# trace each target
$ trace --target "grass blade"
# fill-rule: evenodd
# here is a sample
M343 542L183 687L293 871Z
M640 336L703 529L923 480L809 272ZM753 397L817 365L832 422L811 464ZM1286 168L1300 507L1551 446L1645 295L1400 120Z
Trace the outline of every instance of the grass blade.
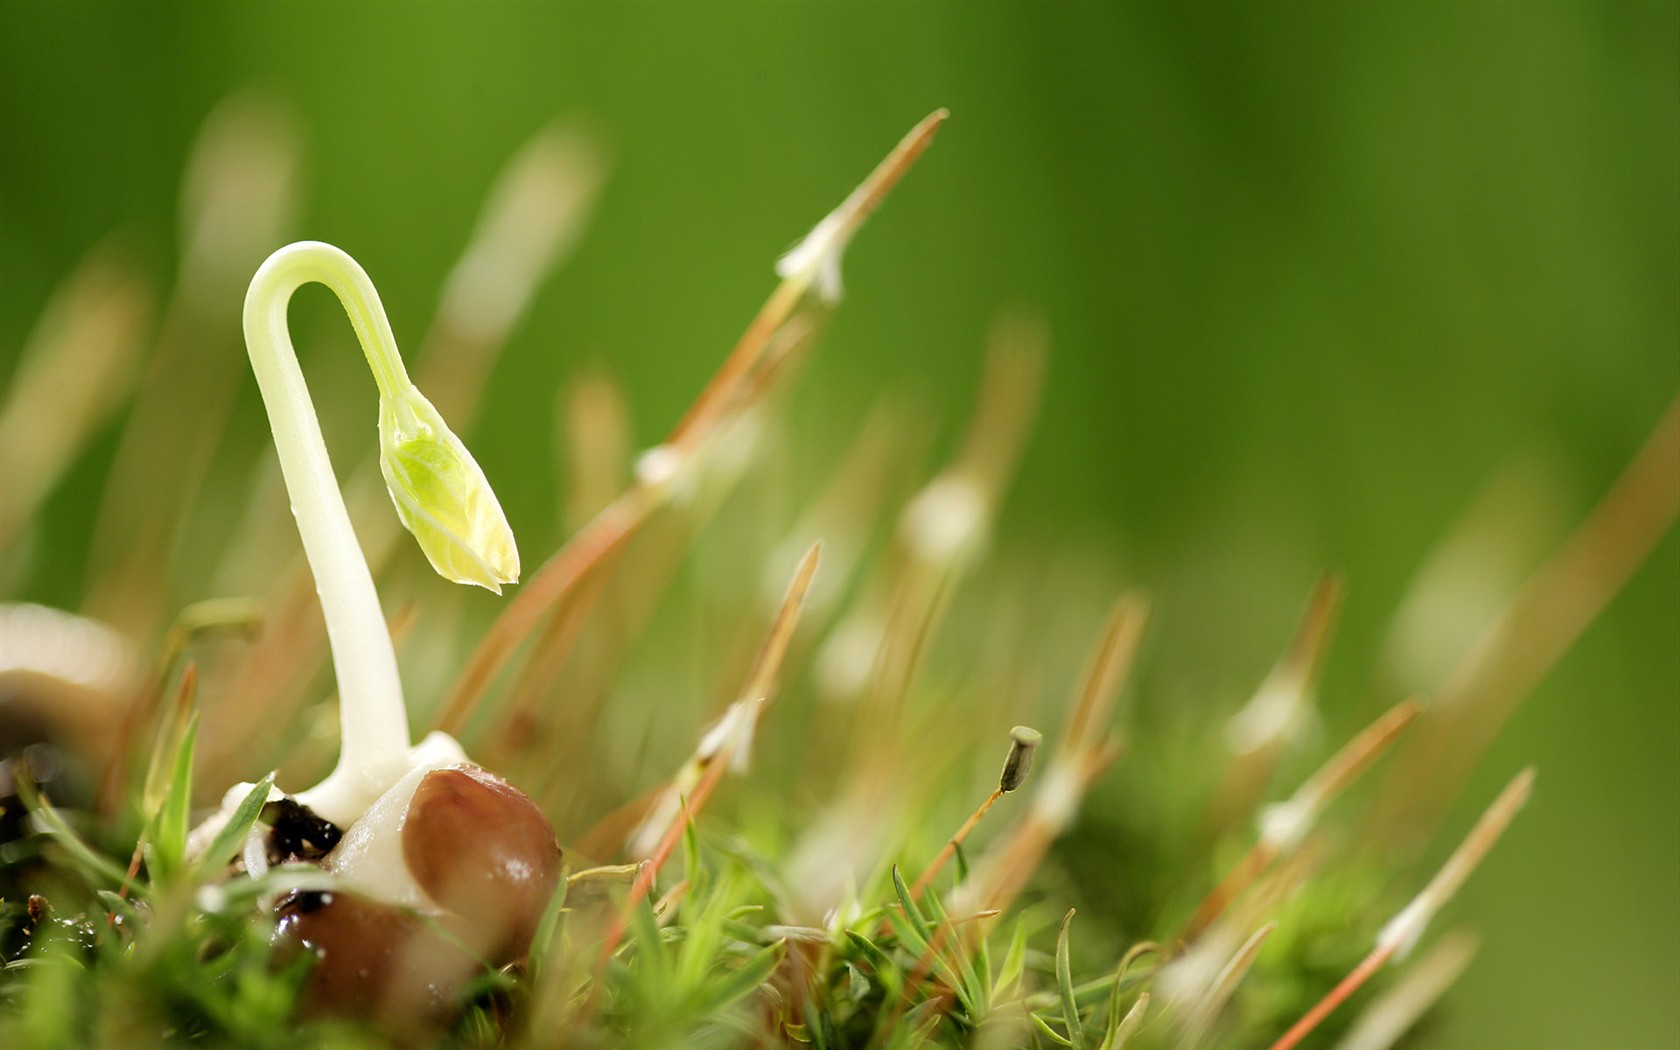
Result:
M193 771L199 715L195 711L191 716L170 764L171 774L159 809L152 820L148 861L153 879L166 879L180 871L183 864L190 821Z
M1032 1014L1031 1019L1038 1032L1057 1045L1067 1047L1075 1047L1074 1043L1054 1030L1043 1018L1036 1014Z
M932 941L932 931L926 919L912 897L909 888L904 880L899 866L895 864L891 869L891 878L905 917L910 926L921 939L921 946L924 950Z
M1069 928L1076 910L1070 909L1063 918L1058 936L1055 959L1057 979L1065 1025L1068 1033L1069 1046L1084 1047L1084 1033L1073 985L1069 954Z
M72 861L81 869L80 874L92 886L97 887L103 882L113 887L122 885L125 879L125 871L83 840L51 803L41 796L33 783L26 777L17 777L16 789L25 809L31 813L43 831L68 853Z
M207 877L224 864L238 851L254 825L273 788L276 772L269 772L243 799L202 856L196 861L195 874L199 879Z
M1017 918L1009 949L1006 953L991 997L994 1002L1004 1001L1019 989L1022 975L1024 971L1027 936L1025 916Z
M742 965L722 978L707 987L707 1000L713 1008L720 1011L752 993L767 981L779 965L786 951L786 941L779 941L756 953Z

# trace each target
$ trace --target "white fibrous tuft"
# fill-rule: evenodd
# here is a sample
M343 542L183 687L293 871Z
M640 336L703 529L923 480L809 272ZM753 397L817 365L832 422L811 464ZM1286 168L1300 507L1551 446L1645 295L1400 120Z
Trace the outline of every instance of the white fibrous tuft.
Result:
M818 223L802 241L779 258L776 264L776 274L785 279L794 279L803 275L824 301L831 304L838 303L843 295L841 259L850 238L842 216L844 205L841 210L831 213Z
M1436 909L1436 903L1429 896L1420 894L1380 930L1376 940L1377 949L1392 952L1396 958L1404 958L1415 946L1424 932Z
M750 765L750 755L759 708L763 701L759 698L733 702L721 718L705 732L696 751L696 757L703 762L709 761L719 753L727 742L733 746L729 756L729 769L736 774L746 774Z

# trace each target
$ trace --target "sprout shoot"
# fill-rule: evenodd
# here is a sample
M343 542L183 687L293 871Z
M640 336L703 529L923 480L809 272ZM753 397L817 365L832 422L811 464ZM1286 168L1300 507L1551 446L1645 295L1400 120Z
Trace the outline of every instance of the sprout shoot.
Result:
M340 249L318 242L299 242L276 251L257 271L246 297L244 321L248 352L266 408L303 547L316 581L336 671L340 701L341 749L338 765L326 781L298 797L324 818L346 826L408 771L425 762L449 763L465 758L455 741L436 733L411 753L406 713L392 645L369 570L350 522L288 331L287 307L294 290L311 281L328 285L345 307L379 389L381 465L397 511L441 576L498 590L519 575L517 548L496 497L470 454L409 380L376 290L362 268Z

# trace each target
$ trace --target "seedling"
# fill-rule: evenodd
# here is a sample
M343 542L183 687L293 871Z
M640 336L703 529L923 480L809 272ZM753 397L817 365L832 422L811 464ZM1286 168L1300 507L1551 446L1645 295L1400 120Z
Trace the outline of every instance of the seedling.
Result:
M379 390L380 464L395 510L440 576L497 592L520 575L517 548L502 509L476 461L408 377L377 292L362 268L342 250L320 242L301 242L278 250L257 270L245 302L247 348L264 401L304 550L316 581L340 689L341 750L337 765L323 782L290 798L270 787L266 826L253 831L243 853L246 871L261 876L272 861L317 861L340 878L343 891L290 893L279 902L278 943L300 945L318 958L304 997L310 1006L331 1013L377 1014L394 1027L424 1026L448 1018L457 990L485 960L498 966L523 956L559 879L559 854L552 828L526 795L470 763L458 741L437 731L412 747L394 650L368 567L350 522L288 332L286 313L291 296L305 282L325 283L339 298L350 318ZM198 849L223 840L238 811L248 827L265 794L243 784L230 791L222 811L193 834Z
M393 648L369 570L355 536L288 331L286 312L292 294L306 282L325 283L344 305L378 387L381 466L396 512L441 576L495 591L519 578L519 559L514 537L493 491L470 453L408 377L378 293L362 268L342 250L320 242L301 242L278 250L258 269L245 300L244 323L249 355L263 398L303 546L317 585L337 678L340 703L341 749L337 766L325 781L297 795L298 800L332 823L347 827L404 775L415 769L464 761L465 751L447 734L433 733L411 748L405 706Z

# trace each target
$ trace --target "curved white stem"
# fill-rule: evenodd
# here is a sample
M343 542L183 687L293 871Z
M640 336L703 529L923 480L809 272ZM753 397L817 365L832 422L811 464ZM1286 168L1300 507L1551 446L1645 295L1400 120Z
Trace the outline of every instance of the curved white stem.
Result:
M342 250L321 242L299 242L276 251L256 272L244 303L244 326L248 351L267 412L303 546L317 585L335 668L340 702L341 752L333 775L307 794L310 806L333 823L348 824L406 770L409 741L406 712L394 651L370 573L352 527L288 330L286 309L295 290L309 281L327 285L343 304L384 398L406 387L408 381L378 293L361 267Z

